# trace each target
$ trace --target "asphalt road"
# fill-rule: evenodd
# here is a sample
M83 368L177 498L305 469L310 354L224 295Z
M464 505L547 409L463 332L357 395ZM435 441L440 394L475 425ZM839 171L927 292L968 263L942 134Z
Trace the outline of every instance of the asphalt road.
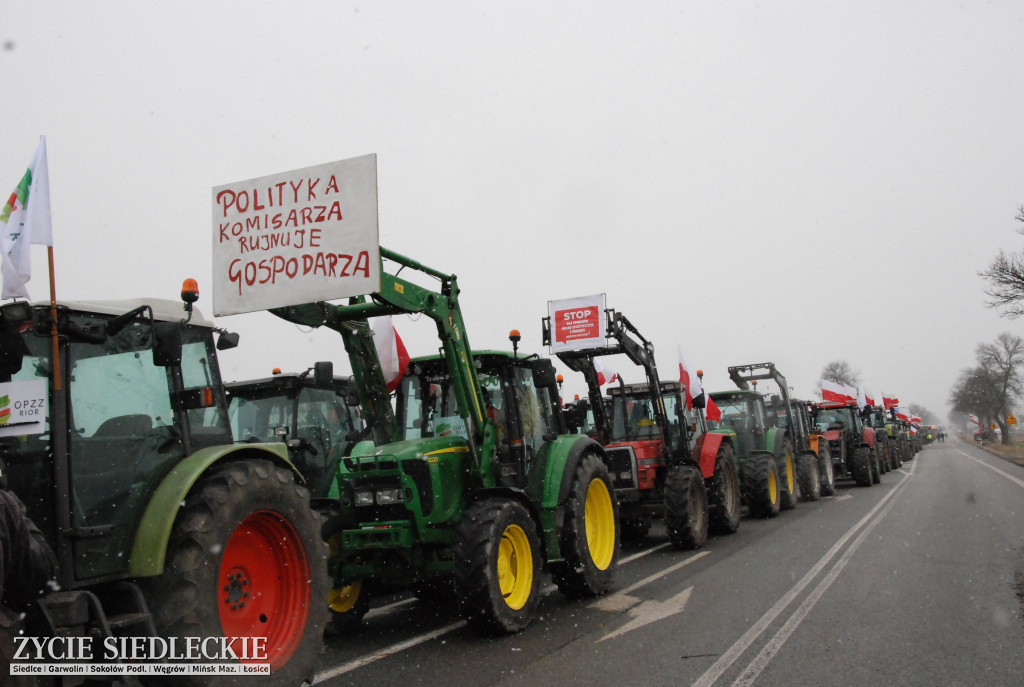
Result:
M564 600L546 578L539 619L520 635L484 640L467 629L449 606L399 598L382 600L355 634L328 638L316 683L327 685L637 685L851 685L1024 685L1024 469L955 440L926 447L916 458L869 489L839 482L836 496L800 505L772 520L744 520L737 534L712 539L698 552L674 551L657 523L643 545L623 547L614 593L597 600Z

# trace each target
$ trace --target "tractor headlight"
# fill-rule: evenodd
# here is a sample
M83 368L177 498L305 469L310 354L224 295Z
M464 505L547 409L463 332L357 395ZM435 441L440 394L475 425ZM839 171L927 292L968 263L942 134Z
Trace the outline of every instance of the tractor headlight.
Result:
M390 488L378 490L376 494L376 501L378 505L387 505L401 503L404 501L404 495L403 490L400 488Z
M359 491L355 493L355 506L369 506L374 504L374 493L371 491Z

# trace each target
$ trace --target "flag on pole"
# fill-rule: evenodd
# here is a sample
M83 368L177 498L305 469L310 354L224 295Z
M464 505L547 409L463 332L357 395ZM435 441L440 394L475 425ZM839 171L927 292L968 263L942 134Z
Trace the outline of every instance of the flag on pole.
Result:
M910 421L910 414L908 410L902 407L895 407L896 414L898 419L908 422Z
M720 411L714 402L706 393L703 387L702 382L695 369L690 366L683 353L681 347L677 343L680 376L679 381L686 386L686 406L688 410L692 410L695 404L699 407L703 406L705 418L714 421L719 421L721 417Z
M597 372L598 382L600 386L613 383L618 379L617 373L612 370L603 363L599 357L595 357L593 360L595 371Z
M374 338L374 344L381 367L389 392L394 392L397 388L409 365L410 357L403 342L393 324L391 316L369 317L369 322Z
M823 379L821 382L821 392L823 400L844 403L848 401L857 401L858 391L852 387Z
M866 393L863 388L858 386L857 389L857 406L861 409L865 408L868 404Z
M897 407L899 404L899 399L894 397L885 397L883 393L883 404L886 410L891 409Z
M2 298L29 298L27 284L31 277L30 244L52 246L52 232L49 188L45 138L41 136L35 157L0 212L0 220L4 225L0 239L0 248L2 252Z

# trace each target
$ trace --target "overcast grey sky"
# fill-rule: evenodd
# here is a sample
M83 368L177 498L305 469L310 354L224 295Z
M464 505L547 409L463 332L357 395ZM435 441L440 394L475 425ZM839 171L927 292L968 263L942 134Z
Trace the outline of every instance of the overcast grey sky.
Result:
M176 297L185 276L205 287L199 308L211 313L211 187L376 152L381 244L459 277L470 339L477 348L505 348L508 329L521 329L524 349L540 352L540 322L549 300L602 292L656 344L663 377L674 378L678 343L712 390L729 387L727 365L774 360L799 395L810 397L824 363L842 357L859 370L868 389L923 405L944 418L949 387L959 370L972 364L975 345L1023 326L984 307L983 282L977 275L1000 248L1021 249L1014 213L1024 199L1024 4L1018 0L862 2L275 2L36 2L0 0L0 72L5 75L0 186L15 187L44 133L48 147L59 298ZM242 333L241 347L221 356L227 379L264 376L275 366L298 371L321 358L349 368L337 335L305 332L263 313L219 318L220 325ZM433 325L403 317L395 323L414 356L435 350ZM47 299L45 249L36 247L30 294ZM617 366L630 382L642 377L622 362Z

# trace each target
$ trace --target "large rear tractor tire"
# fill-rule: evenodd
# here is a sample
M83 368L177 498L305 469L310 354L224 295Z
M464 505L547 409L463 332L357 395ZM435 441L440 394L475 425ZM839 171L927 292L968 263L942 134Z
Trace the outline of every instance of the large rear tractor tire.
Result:
M824 496L830 496L834 494L835 490L835 480L834 467L828 446L825 444L819 444L819 452L818 460L819 472L821 480L821 494Z
M867 447L862 446L855 449L851 461L850 468L855 481L858 486L869 487L874 483L873 477L872 454L871 450Z
M591 597L606 593L611 587L620 544L619 517L611 479L605 463L595 454L586 454L576 468L565 508L566 515L560 538L564 561L551 564L552 579L562 593L569 598Z
M708 528L708 498L703 478L698 467L686 464L679 464L667 468L664 489L664 518L670 541L678 549L698 549L706 543Z
M539 597L539 578L541 567L541 550L536 525L528 510L519 502L498 498L492 498L472 504L458 529L455 549L454 584L461 614L474 629L482 634L495 635L517 632L523 629L533 620Z
M294 684L312 680L328 614L328 580L325 545L320 536L321 517L310 508L308 490L294 481L292 472L260 458L218 464L196 483L177 514L168 546L164 573L146 583L146 594L158 631L165 637L178 638L181 644L193 637L257 637L266 639L266 658L271 665L271 675L179 676L174 684L194 683L207 685Z
M722 443L717 454L714 474L708 484L709 518L709 530L716 534L731 534L738 530L741 519L741 504L740 483L733 450L731 445Z
M812 452L800 454L797 459L797 478L801 500L807 502L819 501L821 497L821 482L816 455Z
M873 485L881 482L881 469L880 462L877 450L868 449L869 451L871 467L871 477Z
M779 483L776 464L773 455L763 453L752 456L741 468L741 483L746 501L753 517L764 518L774 518L780 513L780 496Z
M782 454L779 458L779 475L782 479L780 499L780 510L789 510L795 508L798 502L797 485L797 470L791 440L785 439Z

